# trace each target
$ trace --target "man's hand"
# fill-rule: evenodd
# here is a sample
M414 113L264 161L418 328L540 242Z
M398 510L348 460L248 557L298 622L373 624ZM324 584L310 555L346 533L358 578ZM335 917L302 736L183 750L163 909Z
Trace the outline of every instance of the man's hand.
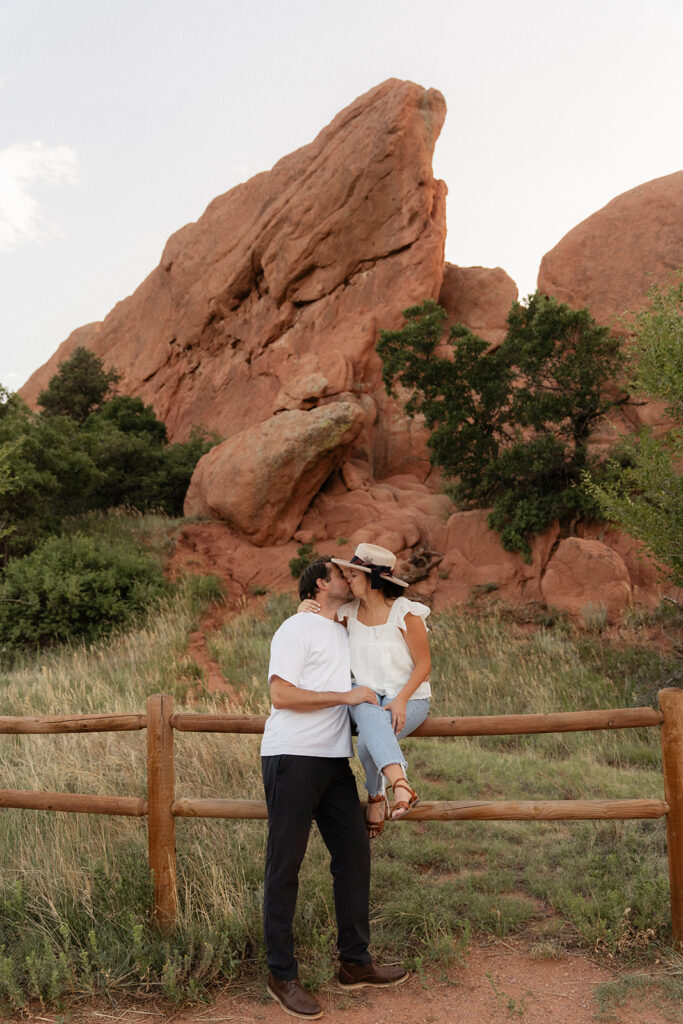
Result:
M379 703L376 693L370 688L366 686L357 686L348 692L348 699L347 703L351 706L355 706L366 702L371 704L378 705Z

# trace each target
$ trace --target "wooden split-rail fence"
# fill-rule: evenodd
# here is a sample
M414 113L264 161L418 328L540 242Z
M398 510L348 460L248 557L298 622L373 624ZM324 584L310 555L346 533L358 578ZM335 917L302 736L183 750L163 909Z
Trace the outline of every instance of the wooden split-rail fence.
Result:
M0 789L0 807L147 817L149 861L154 887L154 919L163 930L173 927L178 907L176 874L175 817L267 819L264 801L176 797L174 771L174 732L209 732L262 734L266 716L223 714L174 713L172 696L159 694L148 697L146 714L110 714L21 717L0 717L0 734L44 734L147 730L147 798ZM413 735L425 737L512 735L601 730L660 726L663 757L664 799L493 801L423 801L402 820L549 820L666 818L673 940L683 945L683 689L669 688L659 691L659 710L647 707L558 713L471 717L429 717Z

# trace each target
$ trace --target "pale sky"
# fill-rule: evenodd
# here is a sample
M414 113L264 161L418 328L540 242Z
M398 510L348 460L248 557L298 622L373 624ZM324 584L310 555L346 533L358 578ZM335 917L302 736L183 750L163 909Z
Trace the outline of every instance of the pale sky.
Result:
M523 296L534 290L540 258L571 228L621 192L683 167L682 102L683 2L673 0L274 0L0 0L0 384L15 391L75 327L102 318L156 266L169 234L200 216L210 200L308 142L350 101L390 77L411 80L444 93L449 113L435 152L434 170L449 186L446 260L461 265L501 266L514 278Z

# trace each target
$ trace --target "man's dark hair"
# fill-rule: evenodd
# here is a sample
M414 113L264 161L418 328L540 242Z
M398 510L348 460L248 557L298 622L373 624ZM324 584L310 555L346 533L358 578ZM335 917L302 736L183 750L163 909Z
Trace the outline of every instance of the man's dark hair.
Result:
M298 585L300 600L310 599L315 598L317 590L317 579L321 579L330 580L331 564L330 556L321 556L309 565L300 576Z

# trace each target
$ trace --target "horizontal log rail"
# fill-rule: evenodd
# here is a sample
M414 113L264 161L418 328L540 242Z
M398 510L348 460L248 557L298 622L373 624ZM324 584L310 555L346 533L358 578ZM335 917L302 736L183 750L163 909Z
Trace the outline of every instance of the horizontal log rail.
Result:
M661 712L648 707L556 713L440 718L429 718L411 735L420 736L482 736L557 733L634 728L660 725L664 719Z
M171 808L173 815L177 817L212 818L267 820L267 813L265 801L257 800L234 800L214 798L181 798L174 801Z
M484 820L548 820L655 819L666 815L670 809L666 802L654 799L616 800L503 801L423 801L401 820L419 821ZM244 800L182 798L174 801L171 808L174 816L189 817L243 819L267 819L266 801Z
M207 732L257 735L263 733L266 715L174 713L172 697L156 694L147 699L147 714L102 714L47 716L0 716L0 735L53 734L147 730L147 798L0 789L0 807L147 817L149 860L154 882L154 916L161 927L172 927L178 914L175 845L175 818L267 819L266 804L261 800L174 798L174 732ZM648 799L604 800L464 801L423 801L402 820L411 821L502 820L548 820L666 819L673 934L675 940L683 945L683 689L670 688L659 691L660 710L644 707L541 714L453 717L429 717L412 735L424 737L527 735L661 726L664 784L664 800Z
M664 719L661 712L648 707L558 713L460 717L430 717L411 735L420 737L517 735L633 728L660 725ZM178 731L253 734L263 733L267 716L258 715L176 713L172 717L172 727Z
M215 714L176 713L171 716L171 724L176 731L185 732L206 732L248 734L262 734L268 717L263 715Z
M56 793L4 789L0 791L0 807L98 814L133 816L141 817L147 814L147 800L143 798L112 796L103 796L88 794Z
M92 714L90 715L53 716L0 716L0 734L57 734L114 731L133 731L142 730L147 727L147 719L145 714Z

